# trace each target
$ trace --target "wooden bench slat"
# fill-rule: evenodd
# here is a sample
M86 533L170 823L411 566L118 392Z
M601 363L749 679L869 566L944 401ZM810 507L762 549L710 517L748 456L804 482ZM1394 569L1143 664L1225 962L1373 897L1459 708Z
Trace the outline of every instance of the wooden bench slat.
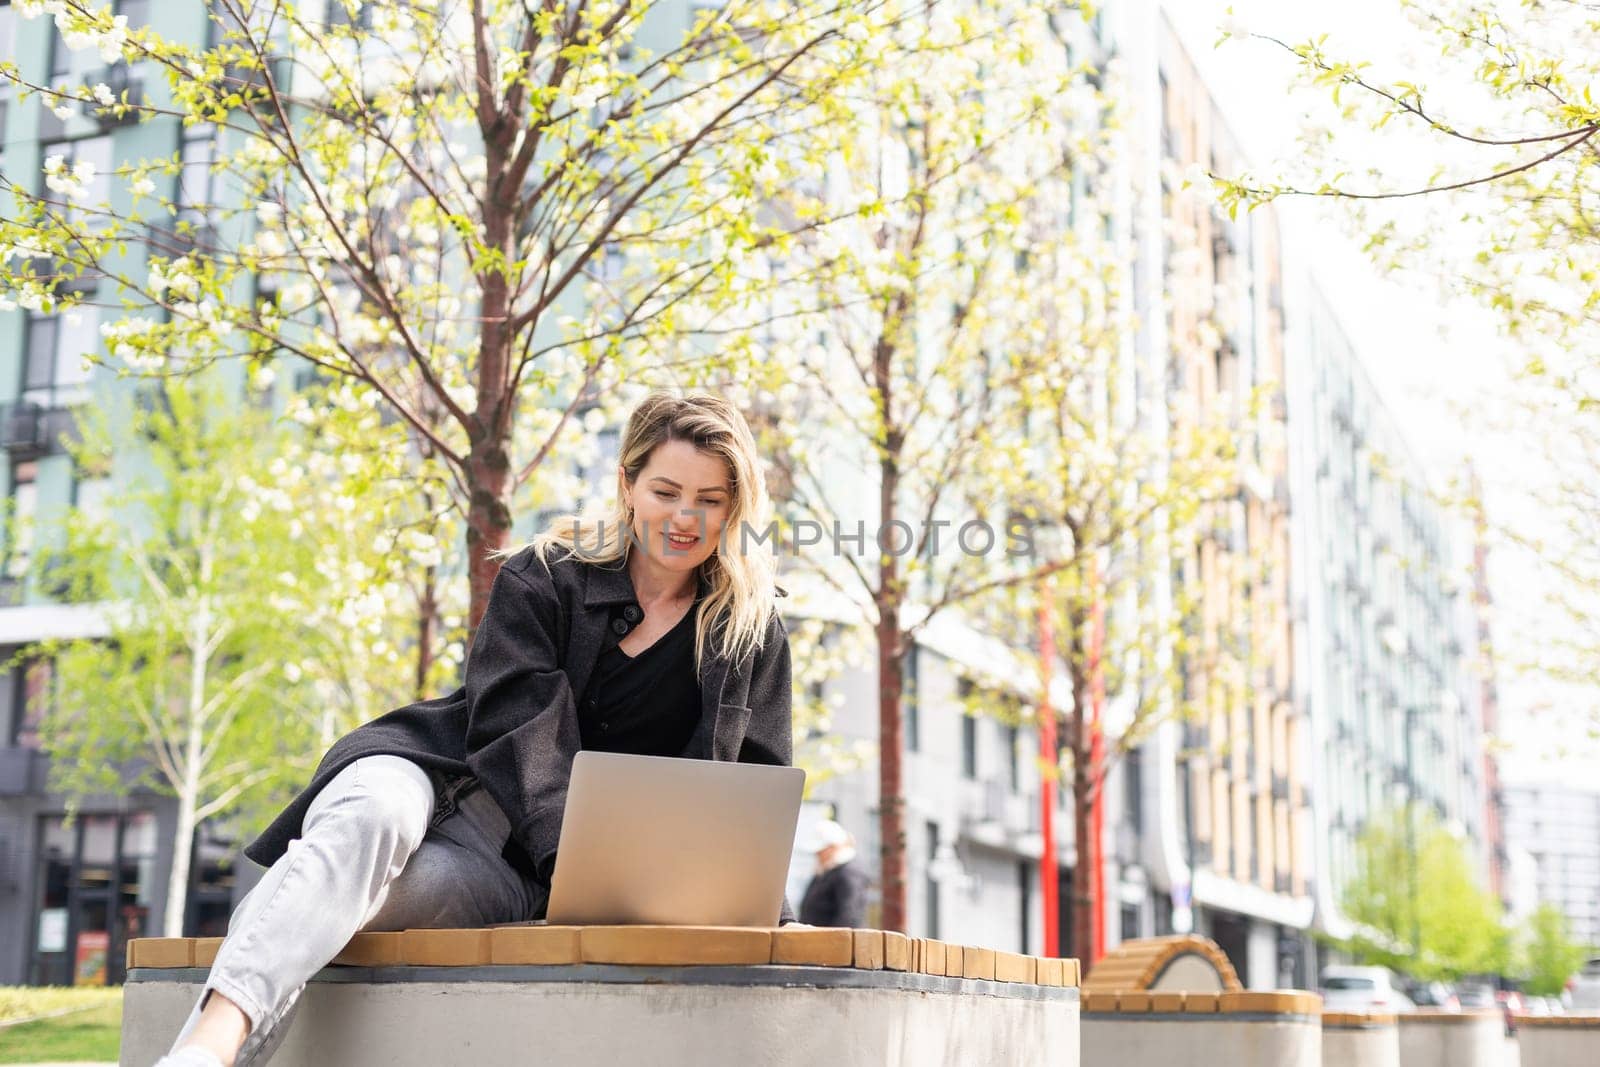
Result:
M561 965L581 963L580 926L540 926L498 927L491 931L489 944L490 962L496 965Z
M855 942L853 931L846 928L819 928L803 929L781 928L772 935L771 962L775 964L848 967L854 962Z
M690 965L744 965L763 964L773 961L774 931L766 928L716 927L615 926L611 927L583 927L579 936L582 962L628 965L661 966ZM850 931L844 931L848 942Z

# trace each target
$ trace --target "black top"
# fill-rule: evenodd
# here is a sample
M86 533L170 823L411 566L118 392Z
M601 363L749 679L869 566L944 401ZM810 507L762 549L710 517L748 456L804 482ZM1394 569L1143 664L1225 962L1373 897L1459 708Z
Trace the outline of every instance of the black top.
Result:
M632 604L619 612L607 628L606 639L577 709L582 749L653 756L682 756L701 718L701 690L694 666L695 627L699 604L698 598L677 624L638 654L631 657L620 648L620 642L642 616L640 609Z

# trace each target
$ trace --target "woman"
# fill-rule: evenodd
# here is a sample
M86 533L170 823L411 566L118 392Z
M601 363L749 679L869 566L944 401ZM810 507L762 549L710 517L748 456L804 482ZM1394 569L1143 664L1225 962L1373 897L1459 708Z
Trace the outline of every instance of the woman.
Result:
M580 748L784 765L791 760L790 662L786 632L775 608L774 559L758 539L747 553L743 528L763 532L770 507L751 432L737 409L712 395L650 395L631 413L621 442L617 506L606 522L567 516L503 562L466 664L464 686L453 695L401 708L357 729L331 747L310 785L245 852L270 869L235 912L198 1004L162 1066L263 1063L277 1043L304 983L361 930L475 926L539 918L547 897L573 757Z

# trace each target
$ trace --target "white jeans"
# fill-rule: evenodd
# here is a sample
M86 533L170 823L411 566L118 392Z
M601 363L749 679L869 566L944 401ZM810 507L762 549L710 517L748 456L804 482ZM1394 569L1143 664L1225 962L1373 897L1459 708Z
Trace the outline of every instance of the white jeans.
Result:
M175 1043L181 1044L195 1024L211 990L221 992L250 1018L251 1032L235 1064L265 1063L277 1046L304 984L342 949L357 931L479 926L527 920L544 900L544 891L505 862L500 855L510 832L508 819L485 790L470 780L456 780L440 791L424 769L398 756L376 756L359 759L333 778L308 809L300 835L235 910L201 996Z

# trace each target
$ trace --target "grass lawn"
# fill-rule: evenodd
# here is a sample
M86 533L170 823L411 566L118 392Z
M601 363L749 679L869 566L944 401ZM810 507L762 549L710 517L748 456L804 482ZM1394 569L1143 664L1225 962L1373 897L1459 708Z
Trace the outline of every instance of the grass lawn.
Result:
M0 1064L70 1061L114 1062L118 1059L122 1006L121 989L85 991L81 996L51 998L48 991L31 991L39 994L36 998L14 989L0 991L0 1001L15 1009L21 1008L17 1000L34 1000L39 1010L46 1011L82 1004L81 1010L32 1022L0 1027ZM33 1014L18 1010L7 1015Z

